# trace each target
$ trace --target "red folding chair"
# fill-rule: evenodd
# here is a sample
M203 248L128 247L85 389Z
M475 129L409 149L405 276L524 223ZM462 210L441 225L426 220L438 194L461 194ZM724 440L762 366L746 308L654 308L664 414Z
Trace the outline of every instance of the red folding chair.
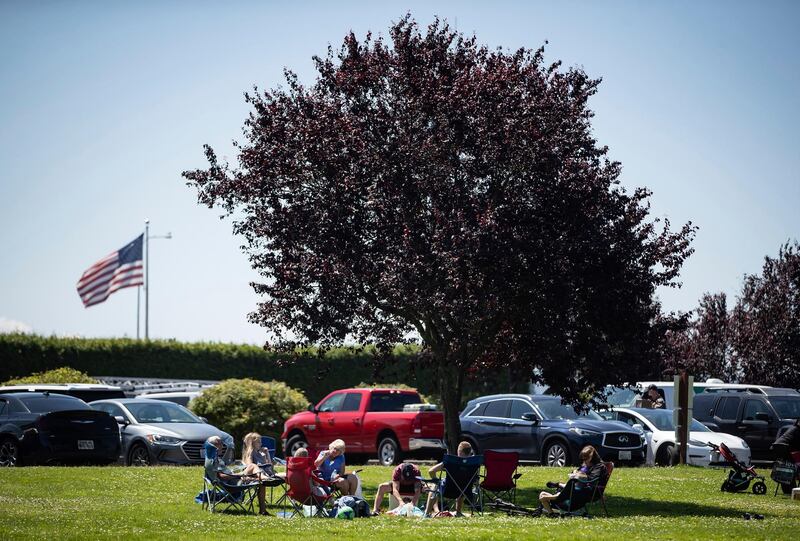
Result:
M293 509L292 517L296 514L305 516L303 506L311 506L313 510L310 516L327 516L328 512L326 505L333 497L330 492L323 493L315 488L322 487L330 491L330 483L313 475L314 461L309 457L290 457L287 461L286 469L287 499Z
M523 475L517 472L519 461L519 453L515 452L502 452L487 450L484 453L484 473L483 480L480 485L481 489L491 496L492 499L503 498L514 503L516 495L516 480Z

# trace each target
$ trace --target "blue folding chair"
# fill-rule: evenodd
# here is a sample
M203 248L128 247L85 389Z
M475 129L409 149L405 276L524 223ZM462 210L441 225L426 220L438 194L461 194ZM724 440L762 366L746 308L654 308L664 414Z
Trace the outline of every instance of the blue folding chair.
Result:
M286 492L285 481L278 477L274 477L261 483L270 488L270 502L277 506L285 503L287 497ZM287 463L276 456L277 441L274 438L267 436L261 436L261 446L267 449L269 453L270 459L273 465L284 465ZM283 493L275 503L274 499L274 494L273 492L275 487L282 487ZM270 471L266 469L267 464L257 464L264 472L270 475L274 473L274 468Z
M277 443L275 438L268 436L262 436L261 441L262 447L266 448L269 452L271 461L275 464L280 465L285 465L286 461L276 456Z
M441 501L441 510L447 509L447 500L455 500L462 498L466 501L474 513L482 514L482 495L479 483L480 477L480 469L483 463L483 456L479 455L466 457L461 457L454 455L445 455L443 459L443 478L439 479L437 492Z

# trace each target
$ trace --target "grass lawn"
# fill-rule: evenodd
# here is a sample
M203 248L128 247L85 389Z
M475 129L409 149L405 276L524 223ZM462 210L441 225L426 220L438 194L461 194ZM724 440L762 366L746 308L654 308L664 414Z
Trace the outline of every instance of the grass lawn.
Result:
M64 539L175 538L196 540L209 538L350 539L369 541L379 538L404 539L508 539L512 538L669 539L796 539L800 530L800 503L781 495L773 497L774 484L768 480L768 495L722 493L719 488L727 470L684 467L616 469L607 490L609 518L579 519L526 518L487 513L483 516L441 519L414 519L383 516L352 521L250 516L206 513L192 499L201 488L202 468L51 467L0 469L0 539L47 538ZM567 469L525 467L519 484L518 503L534 507L535 498L548 480L564 479ZM361 474L367 498L371 504L376 484L390 478L391 468L367 466ZM743 520L743 512L764 514L765 520Z

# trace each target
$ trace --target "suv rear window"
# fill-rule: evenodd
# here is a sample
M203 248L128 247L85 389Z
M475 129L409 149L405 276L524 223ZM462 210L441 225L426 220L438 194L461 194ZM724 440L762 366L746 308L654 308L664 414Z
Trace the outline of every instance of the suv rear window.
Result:
M410 404L416 404L422 402L418 393L372 393L370 400L370 406L369 411L374 412L402 412L404 406Z
M732 420L736 420L741 398L737 397L724 397L722 400L718 410L717 416L721 419Z
M74 410L84 410L91 409L86 403L79 399L66 396L52 396L32 397L21 398L20 400L28 409L31 413L46 413L55 411Z

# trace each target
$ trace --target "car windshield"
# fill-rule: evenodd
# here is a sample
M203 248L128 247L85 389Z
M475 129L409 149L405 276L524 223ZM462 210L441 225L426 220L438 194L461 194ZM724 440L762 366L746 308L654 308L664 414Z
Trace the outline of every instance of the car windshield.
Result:
M800 397L788 397L772 397L770 401L780 417L786 419L795 419L800 418Z
M591 410L585 414L580 414L576 413L572 406L564 405L558 400L541 400L535 402L545 419L552 420L576 420L580 419L601 420L605 420L599 415Z
M125 405L137 422L150 424L155 423L202 423L202 421L185 408L179 405L170 402L156 403L150 402L136 403L128 402Z
M21 402L27 407L30 412L37 413L45 413L57 411L74 410L84 410L91 409L86 403L79 399L67 396L62 396L51 395L47 396L39 396L20 398Z
M609 393L606 402L609 406L625 407L623 406L632 406L640 395L633 388L607 387L605 391Z
M652 409L652 410L640 411L640 414L646 418L649 422L655 426L657 430L666 431L675 431L675 426L673 420L673 410ZM710 432L711 430L693 418L690 427L690 431L695 432Z

